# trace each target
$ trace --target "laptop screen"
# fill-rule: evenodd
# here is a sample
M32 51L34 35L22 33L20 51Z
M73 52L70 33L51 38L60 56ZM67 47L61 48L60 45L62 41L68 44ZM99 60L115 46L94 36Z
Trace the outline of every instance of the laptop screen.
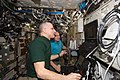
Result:
M97 33L98 21L96 20L90 23L85 25L84 27L85 41L79 48L78 54L83 55L81 56L86 57L90 52L91 54L91 50L92 52L97 46Z
M95 39L96 41L97 37L97 32L98 24L98 20L94 20L94 21L89 23L89 24L84 25L84 29L85 41L90 40L94 40Z

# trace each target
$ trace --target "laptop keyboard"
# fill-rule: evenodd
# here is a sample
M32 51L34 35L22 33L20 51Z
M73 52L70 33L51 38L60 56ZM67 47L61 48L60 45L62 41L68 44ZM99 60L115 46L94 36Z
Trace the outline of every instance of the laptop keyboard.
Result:
M78 54L84 56L82 57L86 57L96 46L97 48L97 42L95 41L87 41L85 42L81 45L79 49Z

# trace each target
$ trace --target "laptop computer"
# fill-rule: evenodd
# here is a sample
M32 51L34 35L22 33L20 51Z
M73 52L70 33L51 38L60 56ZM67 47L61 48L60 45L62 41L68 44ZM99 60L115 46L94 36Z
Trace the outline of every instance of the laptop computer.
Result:
M95 50L97 49L97 32L98 24L98 20L94 20L94 21L89 23L89 24L84 25L84 32L85 38L85 42L79 47L78 54L84 56L82 57L87 58L89 54L90 56L94 51Z

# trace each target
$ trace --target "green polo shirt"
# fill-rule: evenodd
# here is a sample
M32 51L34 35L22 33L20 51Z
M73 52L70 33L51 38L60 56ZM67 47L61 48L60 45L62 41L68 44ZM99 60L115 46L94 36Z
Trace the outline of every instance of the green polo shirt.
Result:
M49 38L48 40L46 37L41 36L37 38L31 42L28 46L28 53L27 68L27 72L28 76L33 77L37 77L35 71L33 64L33 63L38 62L45 61L45 68L49 69L50 65L50 58L51 50Z

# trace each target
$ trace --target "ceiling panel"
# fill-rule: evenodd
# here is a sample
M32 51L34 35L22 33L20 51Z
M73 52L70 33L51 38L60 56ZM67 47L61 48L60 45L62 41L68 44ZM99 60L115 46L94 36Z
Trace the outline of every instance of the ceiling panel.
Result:
M61 8L67 8L67 9L71 8L69 9L73 8L77 8L78 4L83 0L41 0L41 4L42 6L46 6L46 5L50 7L51 7L55 8L53 7L58 8L56 7Z
M37 6L42 7L56 8L60 8L73 9L77 8L78 4L83 1L85 0L18 0L19 4L17 5L22 6L28 6L33 7L34 6L39 7Z

